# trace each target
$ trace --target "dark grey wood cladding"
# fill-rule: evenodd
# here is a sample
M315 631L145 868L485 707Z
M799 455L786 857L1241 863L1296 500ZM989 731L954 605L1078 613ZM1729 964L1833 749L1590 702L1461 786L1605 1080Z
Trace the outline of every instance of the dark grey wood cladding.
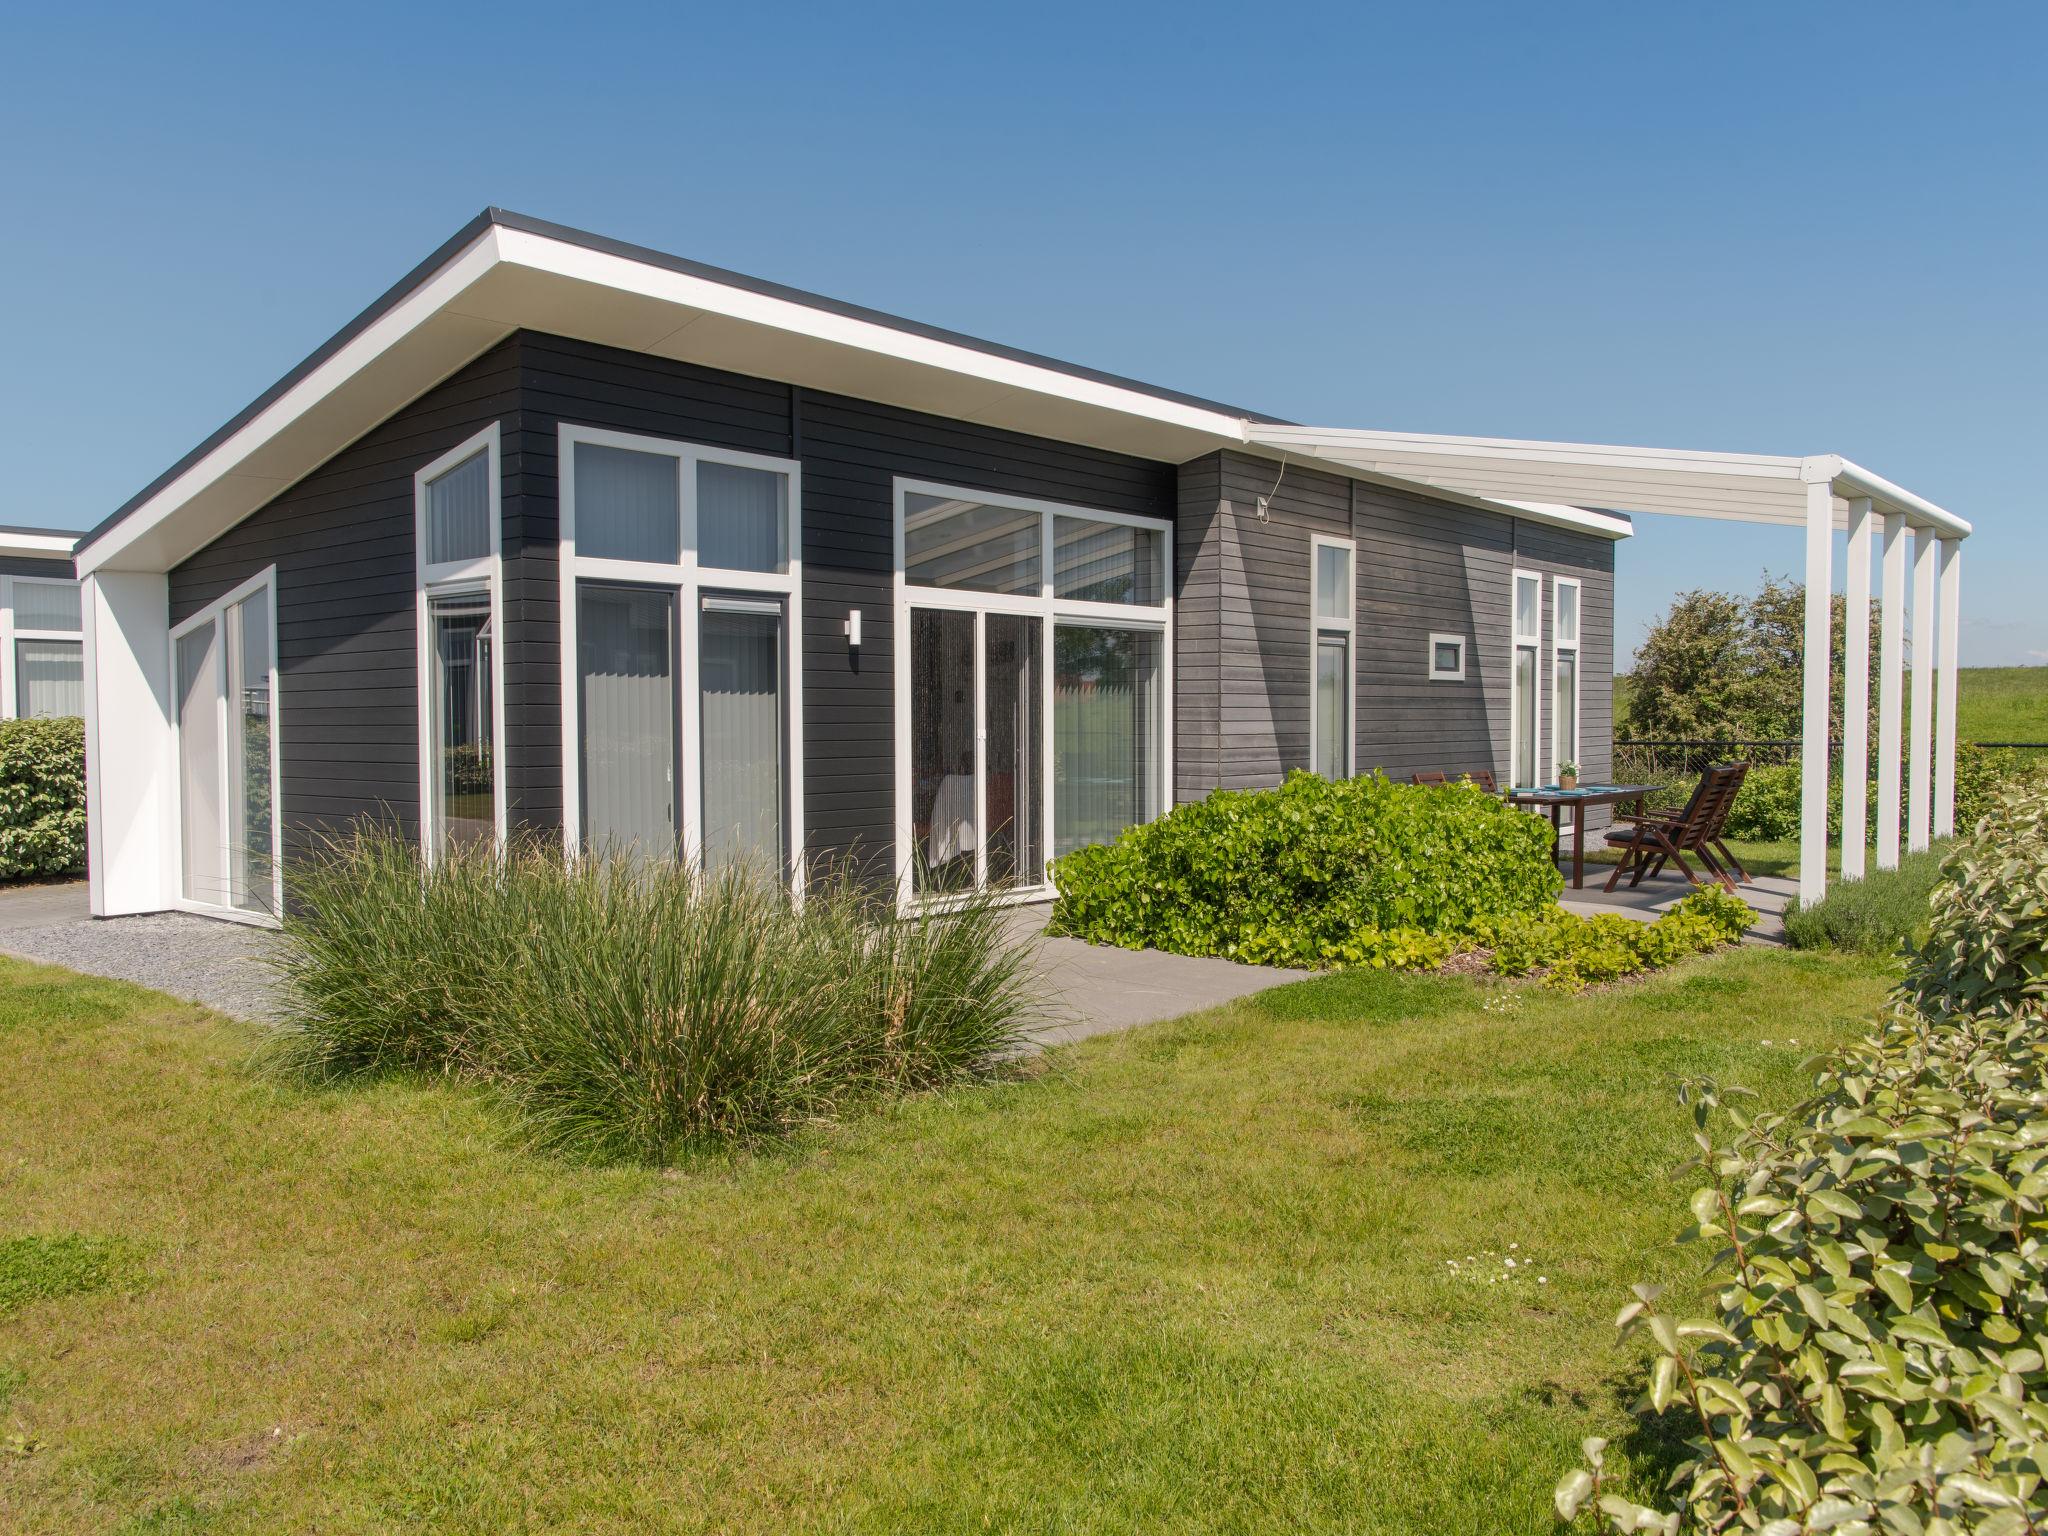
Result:
M1542 759L1546 773L1554 766L1549 747L1551 574L1582 580L1581 767L1589 779L1605 777L1610 767L1614 545L1606 539L1330 474L1225 451L1181 467L1176 765L1179 799L1198 798L1212 788L1268 786L1309 760L1311 540L1318 533L1355 541L1357 765L1402 778L1419 770L1489 768L1504 780L1509 766L1510 572L1517 567L1545 574ZM1431 633L1463 634L1468 642L1463 682L1429 680L1428 646Z
M414 475L418 469L496 420L505 434L504 486L508 536L517 510L518 347L509 339L407 406L179 566L169 574L170 617L173 626L268 566L277 566L280 774L286 846L296 850L313 828L339 826L361 815L388 815L415 832L419 807L415 592Z
M557 460L559 424L566 422L797 459L803 464L805 800L810 852L890 856L894 830L892 627L893 477L901 476L1163 518L1172 517L1176 485L1173 466L543 334L519 333L405 409L171 572L173 624L272 563L278 565L282 789L288 840L296 848L309 828L387 811L409 830L417 828L418 787L413 476L418 468L494 420L501 424L506 623L504 646L508 789L514 826L540 834L559 830L562 814ZM843 625L850 608L863 610L863 646L848 648Z
M67 558L43 558L23 556L19 557L0 557L0 575L6 575L68 580L76 579L74 562Z

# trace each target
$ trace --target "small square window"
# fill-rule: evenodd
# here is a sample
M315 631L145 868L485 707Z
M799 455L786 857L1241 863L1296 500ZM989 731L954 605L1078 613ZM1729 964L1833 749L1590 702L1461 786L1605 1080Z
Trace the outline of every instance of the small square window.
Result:
M1465 675L1465 639L1461 636L1437 634L1430 637L1429 663L1429 676L1431 680L1463 680Z

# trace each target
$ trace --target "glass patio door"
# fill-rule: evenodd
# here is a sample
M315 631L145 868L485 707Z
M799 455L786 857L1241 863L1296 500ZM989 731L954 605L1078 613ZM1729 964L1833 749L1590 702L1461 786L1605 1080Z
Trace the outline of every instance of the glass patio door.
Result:
M1039 618L1011 613L913 607L910 612L910 762L914 891L925 896L994 886L1038 886L1044 879L1043 625Z
M228 602L179 635L175 643L180 875L180 895L187 903L263 915L276 915L276 818L274 798L274 699L275 641L271 590L259 585L238 599Z

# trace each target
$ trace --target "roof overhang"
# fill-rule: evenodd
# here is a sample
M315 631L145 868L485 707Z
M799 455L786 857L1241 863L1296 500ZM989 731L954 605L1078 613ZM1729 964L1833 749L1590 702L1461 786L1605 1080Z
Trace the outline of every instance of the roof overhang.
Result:
M1438 488L1509 502L1524 498L1583 507L1804 526L1808 485L1826 482L1833 491L1837 527L1847 527L1849 500L1868 497L1877 511L1904 517L1909 525L1952 538L1967 537L1972 525L1950 512L1836 455L1787 457L1491 438L1461 437L1250 423L1249 439L1267 448L1390 475Z
M0 557L70 560L82 536L77 531L26 527L0 526Z
M1180 462L1244 440L1248 413L674 258L491 209L312 357L88 536L79 551L79 569L164 570L202 547L402 407L515 330L532 329L1163 461Z

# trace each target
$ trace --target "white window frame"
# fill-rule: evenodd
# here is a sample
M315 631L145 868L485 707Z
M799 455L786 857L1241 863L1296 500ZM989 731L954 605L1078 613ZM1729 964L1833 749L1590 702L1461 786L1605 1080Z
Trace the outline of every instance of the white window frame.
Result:
M558 429L560 620L564 852L573 857L579 852L582 810L577 584L581 580L639 586L675 593L677 606L677 759L678 847L686 861L700 857L702 845L702 705L700 651L705 596L772 598L780 604L784 624L785 856L792 890L800 895L806 874L803 740L802 471L801 461L565 422ZM673 457L678 473L679 555L675 564L582 556L577 553L574 452L579 443ZM741 571L698 564L697 465L707 462L760 470L786 476L786 572Z
M1557 674L1557 658L1562 653L1570 653L1574 659L1572 715L1573 739L1568 743L1558 739L1559 722L1553 709L1552 734L1553 772L1565 762L1580 764L1580 744L1582 737L1582 639L1584 624L1584 597L1583 582L1577 578L1553 576L1551 599L1551 677L1553 691ZM1573 588L1574 595L1575 632L1568 642L1561 633L1556 617L1562 610L1556 595L1564 587Z
M1515 663L1518 651L1525 647L1533 648L1535 664L1531 730L1536 748L1533 763L1533 775L1536 786L1544 782L1542 753L1544 685L1542 632L1544 621L1544 582L1541 573L1517 567L1511 570L1509 614L1511 640L1508 661L1510 744L1508 779L1512 788L1535 787L1516 784L1520 737L1515 697ZM1536 630L1531 634L1517 629L1520 587L1524 581L1534 582L1536 589Z
M502 849L508 839L509 821L504 675L506 653L502 559L501 428L495 421L414 473L416 581L416 678L419 758L419 834L423 859L430 863L439 855L434 824L435 783L434 686L431 598L484 592L488 595L492 638L493 791L497 842ZM489 550L485 556L465 561L428 562L427 489L430 483L481 451L487 455Z
M169 629L167 639L167 658L172 691L170 714L170 906L174 909L264 928L278 928L280 919L272 914L248 912L231 905L195 901L184 896L182 728L177 690L179 640L209 623L215 625L220 667L229 666L225 619L227 610L261 590L268 590L271 631L269 687L272 897L274 913L282 913L284 888L282 842L284 807L281 790L281 690L279 660L281 623L277 598L277 569L274 563ZM225 687L219 689L216 726L223 818L229 807L232 702Z
M1443 633L1432 633L1428 638L1427 665L1429 681L1465 681L1466 675L1467 637L1461 634ZM1439 669L1436 658L1438 646L1449 645L1456 647L1458 661L1455 669Z
M5 657L4 675L0 675L0 718L13 719L20 717L18 640L70 641L79 643L83 655L83 596L80 582L66 578L15 575L0 577L0 654ZM80 592L81 624L78 630L55 630L20 627L16 621L15 594L19 587L37 585L66 587Z
M1346 736L1341 777L1350 778L1356 773L1356 591L1358 579L1356 546L1353 540L1318 534L1312 536L1309 563L1310 611L1308 676L1309 706L1308 767L1316 772L1315 753L1319 738L1320 716L1316 673L1318 644L1324 636L1343 634L1346 642L1346 667L1345 688L1352 718ZM1317 585L1321 552L1328 547L1345 552L1347 577L1344 595L1344 616L1340 619L1320 616Z
M1171 809L1175 782L1173 756L1175 725L1174 675L1173 524L1167 520L896 476L893 482L893 622L895 791L898 898L900 910L935 910L976 898L970 893L918 897L914 891L915 847L911 761L911 609L915 607L968 612L975 615L975 670L973 711L976 747L976 893L986 892L987 870L984 686L985 616L994 613L1040 619L1041 835L1048 870L1053 859L1056 823L1055 734L1053 723L1054 628L1061 623L1150 631L1161 636L1161 718L1157 797L1160 815ZM1039 592L1032 596L923 585L908 580L905 526L907 496L915 494L1039 514ZM1054 518L1067 517L1158 532L1161 600L1157 604L1118 603L1056 597ZM1050 877L994 895L1000 903L1043 901Z

